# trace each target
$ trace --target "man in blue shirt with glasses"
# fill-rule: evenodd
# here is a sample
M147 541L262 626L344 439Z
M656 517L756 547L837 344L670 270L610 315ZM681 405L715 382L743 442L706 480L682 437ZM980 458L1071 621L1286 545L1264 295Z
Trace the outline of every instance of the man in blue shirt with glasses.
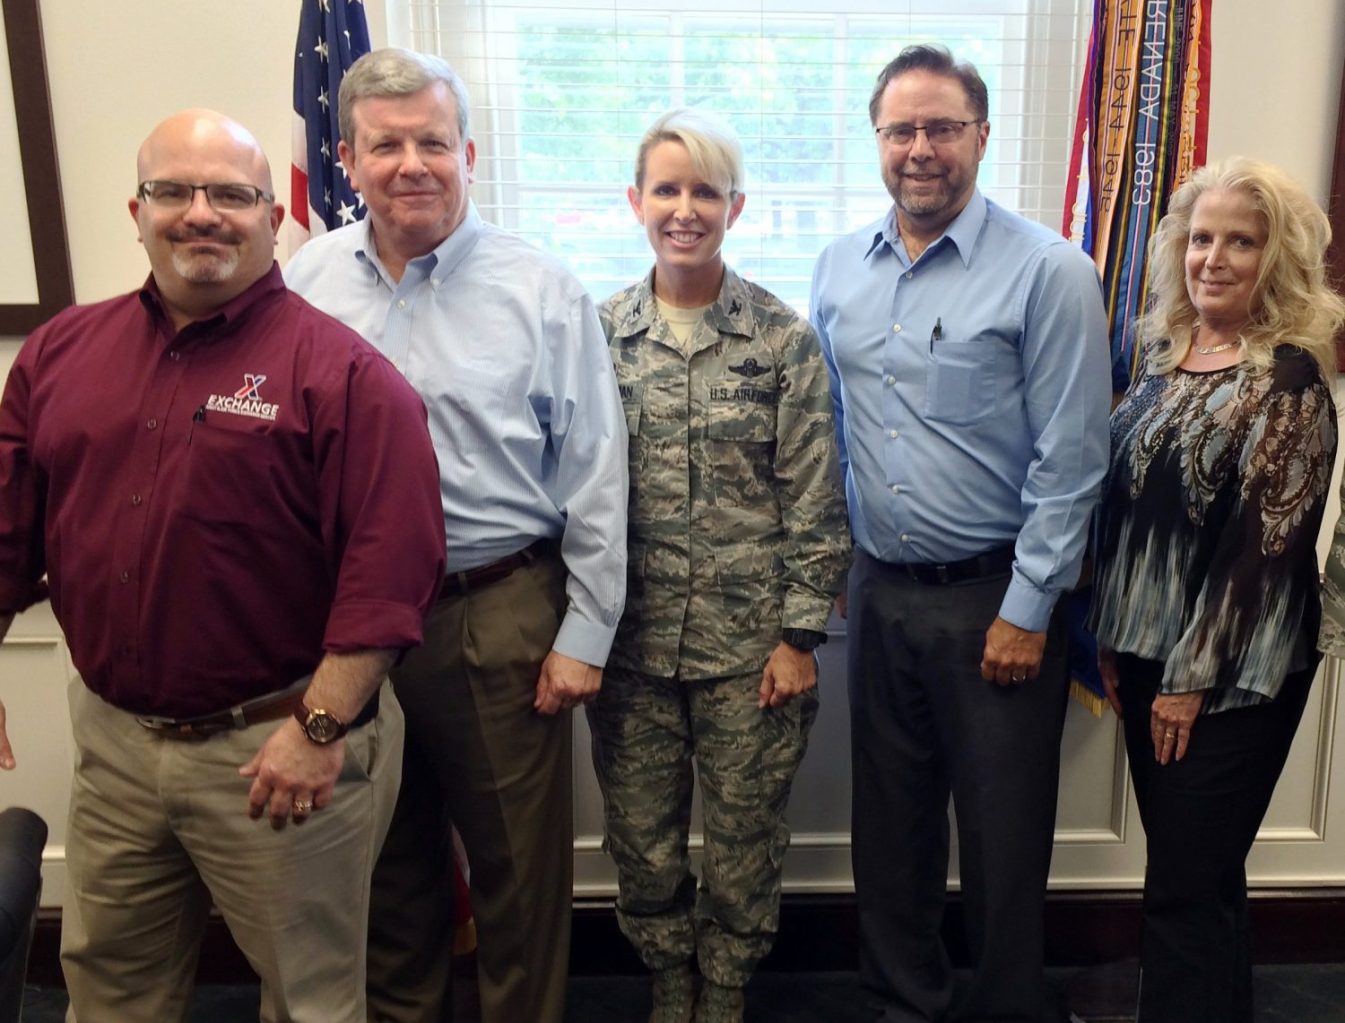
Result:
M853 772L853 861L861 931L862 979L882 1004L882 1020L1038 1020L1044 1010L1042 916L1056 805L1060 744L1068 687L1064 625L1054 607L1079 574L1087 525L1107 460L1108 365L1105 315L1093 262L1063 238L988 201L975 187L989 132L987 89L976 71L941 47L911 46L880 74L870 105L883 179L895 203L885 218L829 245L814 270L811 310L829 367L856 557L847 593ZM970 985L955 1002L948 956L940 937L949 850L949 794L956 808L963 902L973 970Z

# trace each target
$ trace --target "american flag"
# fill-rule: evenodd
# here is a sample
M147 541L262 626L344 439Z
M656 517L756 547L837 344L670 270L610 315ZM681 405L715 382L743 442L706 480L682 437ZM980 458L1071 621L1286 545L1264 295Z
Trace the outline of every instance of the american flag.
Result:
M337 155L339 136L337 99L340 82L352 62L372 49L362 0L302 0L294 69L293 161L291 175L292 250L312 236L363 217L362 201L351 188Z

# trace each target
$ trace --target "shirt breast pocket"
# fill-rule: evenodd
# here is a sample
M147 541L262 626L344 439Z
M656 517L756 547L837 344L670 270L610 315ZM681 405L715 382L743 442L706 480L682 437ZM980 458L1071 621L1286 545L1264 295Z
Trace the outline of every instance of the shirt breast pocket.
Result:
M634 383L620 383L620 392L628 434L631 441L636 441L640 433L641 414L644 402L644 388L642 384Z
M469 363L456 365L446 370L441 380L434 381L434 390L422 393L432 420L436 422L446 439L445 450L438 454L442 462L446 457L456 458L488 450L501 430L511 434L522 423L528 425L528 410L518 392L519 388L509 370L505 366L489 367Z
M996 406L1000 393L1007 383L1008 360L1002 346L992 339L971 341L944 341L935 343L934 358L927 381L925 414L930 420L957 425L969 425L986 417Z
M272 532L282 529L287 516L294 513L296 505L295 488L311 477L311 467L305 462L297 472L282 430L271 424L234 417L212 412L207 419L193 422L188 442L185 510L195 520L220 526L231 525ZM310 507L302 512L311 515Z
M629 480L631 480L631 508L635 510L638 488L642 482L642 470L646 464L644 456L644 447L640 441L640 421L643 417L644 405L644 395L638 391L631 397L625 397L625 387L621 392L621 410L625 415L625 436L627 436L627 456L629 464Z
M743 384L733 379L710 384L708 408L708 437L714 441L748 443L770 443L776 439L776 413L778 402L778 394L773 384Z

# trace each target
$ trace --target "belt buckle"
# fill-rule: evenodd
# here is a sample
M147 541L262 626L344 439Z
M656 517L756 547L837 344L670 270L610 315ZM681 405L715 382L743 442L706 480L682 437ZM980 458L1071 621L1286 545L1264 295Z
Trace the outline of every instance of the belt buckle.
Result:
M186 722L180 722L152 716L138 716L135 721L149 731L167 738L189 741L204 741L222 729L218 727L205 727Z

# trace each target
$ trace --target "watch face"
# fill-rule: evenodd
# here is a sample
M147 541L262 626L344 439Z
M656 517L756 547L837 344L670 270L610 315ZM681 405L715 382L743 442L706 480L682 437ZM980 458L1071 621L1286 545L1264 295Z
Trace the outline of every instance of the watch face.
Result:
M309 714L305 727L306 732L311 740L317 743L328 743L339 737L341 730L341 724L334 716L322 711L314 711Z

